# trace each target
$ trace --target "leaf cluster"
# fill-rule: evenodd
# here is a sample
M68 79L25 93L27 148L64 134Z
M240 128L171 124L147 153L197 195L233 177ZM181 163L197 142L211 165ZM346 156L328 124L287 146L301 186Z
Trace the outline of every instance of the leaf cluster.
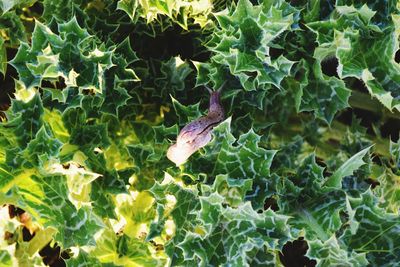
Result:
M42 257L48 247L58 252L54 259L69 266L279 266L285 265L288 244L302 240L307 248L304 256L319 266L393 266L400 261L399 177L400 173L400 141L397 128L392 126L389 137L383 126L399 123L400 68L399 61L400 6L396 1L316 0L307 1L141 0L9 0L0 2L0 72L4 77L4 88L0 89L0 218L0 266L22 265L34 262L35 266L46 266L49 256ZM228 117L213 129L212 140L179 168L167 159L166 152L183 126L206 113L209 95L203 86L216 88L226 83L220 97ZM8 215L5 209L12 206L21 209L31 217L29 221ZM28 231L31 238L24 238L23 231Z

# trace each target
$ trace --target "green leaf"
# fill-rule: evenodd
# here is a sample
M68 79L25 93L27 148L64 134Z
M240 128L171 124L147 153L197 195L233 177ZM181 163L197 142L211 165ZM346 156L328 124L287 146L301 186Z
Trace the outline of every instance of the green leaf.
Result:
M398 215L386 212L377 206L377 198L372 194L371 190L367 190L358 197L354 198L348 197L347 211L350 215L349 220L351 227L344 234L341 238L346 245L353 248L355 251L367 254L367 258L370 264L382 266L390 266L392 262L397 262L399 259L399 255L400 245L398 239L395 238L400 229L399 228L399 220Z
M334 21L326 22L317 22L308 24L318 35L318 39L320 47L332 47L331 52L339 59L338 74L340 78L353 77L361 79L372 96L377 98L384 106L390 110L400 108L397 98L399 93L396 86L399 82L399 67L395 60L395 54L399 47L398 41L400 20L399 14L391 14L391 21L388 26L382 30L371 21L376 13L365 5L359 8L351 6L337 6L338 17Z
M0 251L0 266L3 267L9 266L13 264L11 256L7 251L2 251L4 250Z
M305 159L298 168L297 173L293 178L288 179L284 179L281 183L277 183L277 189L278 197L277 202L281 212L285 214L289 214L293 217L289 220L292 230L301 231L307 240L318 240L325 241L329 239L335 232L339 230L343 223L340 217L340 213L345 209L345 194L340 191L332 191L324 193L320 185L324 181L323 170L315 161L315 155L312 154Z
M4 216L4 211L8 210L8 206L3 206L1 218L6 220L4 224L0 227L4 232L4 238L0 245L0 266L11 266L13 265L24 266L32 265L41 266L43 261L37 252L45 246L52 238L52 236L56 230L52 228L48 228L43 230L40 229L36 231L36 235L28 241L23 239L24 230L24 226L19 223L15 219L13 223L9 216Z
M23 157L28 161L32 162L33 165L37 167L44 167L44 164L58 157L58 154L62 144L58 139L52 137L47 133L45 127L41 127L37 133L35 139L30 141L26 149L22 152Z
M151 224L150 231L147 236L148 240L152 239L165 231L165 235L170 238L172 233L173 238L165 244L165 252L170 258L173 264L179 264L183 262L183 251L176 245L184 240L187 233L187 229L193 229L196 215L192 213L200 207L197 196L196 198L197 193L189 188L183 188L173 183L169 183L167 182L162 184L157 183L156 182L150 190L150 192L156 200L158 219ZM166 223L170 225L169 229L164 229Z
M36 253L40 251L42 249L53 239L53 235L58 231L54 228L49 227L43 230L36 232L35 236L30 240L28 248L28 252L30 256L32 256Z
M75 3L70 1L71 0L44 0L43 2L44 12L42 16L42 17L48 21L49 21L53 18L56 18L61 21L61 20L66 21L72 18L73 16L74 9L76 8L76 4Z
M17 13L17 12L13 10L3 14L0 17L0 29L2 30L5 43L9 42L9 44L13 47L18 46L21 40L22 41L27 41L28 39L27 33L29 32L25 27L20 17ZM30 1L26 1L28 6Z
M302 206L298 207L294 214L294 218L290 221L291 225L297 229L305 231L305 237L309 240L319 240L324 241L328 240L331 235L336 233L342 227L343 223L341 218L341 214L345 208L345 194L338 192L326 194L325 197L316 197L313 203L307 202Z
M17 143L20 148L25 148L28 144L36 135L39 130L43 124L43 120L42 116L44 111L42 103L39 94L34 91L23 88L19 89L19 91L17 86L17 98L12 100L11 108L7 112L8 121L1 124L2 131L9 132L14 135Z
M396 143L390 140L390 144L389 148L391 157L393 159L394 163L394 167L398 170L400 169L400 139L398 139Z
M18 177L14 177L14 187L12 187L10 192L6 191L7 195L0 196L0 203L8 203L17 205L31 214L33 218L46 227L52 227L56 229L55 240L58 241L66 247L74 246L93 245L95 244L93 236L103 225L100 219L96 215L92 213L90 207L83 207L77 210L68 198L68 188L64 177L60 176L53 176L41 177L27 173L21 177L22 179L18 181ZM13 200L14 197L18 200Z
M203 193L210 192L216 192L224 198L224 202L232 207L237 207L240 203L244 201L246 193L251 190L252 186L252 179L241 179L241 180L230 178L226 175L217 175L214 182L212 187L207 186L203 185L201 189Z
M154 200L148 192L139 192L135 198L127 196L123 197L121 195L120 199L117 199L117 213L125 219L126 223L124 227L124 234L131 238L140 238L141 235L143 235L143 224L149 226L151 221L155 219L154 218L156 213L153 204Z
M81 145L89 149L93 149L96 147L107 148L111 143L108 137L107 130L107 125L103 124L98 124L96 125L86 125L83 127L75 129L71 134L70 141L71 144Z
M134 23L140 18L140 17L146 19L147 23L153 22L155 20L161 15L166 16L170 18L184 29L188 28L189 21L193 19L193 23L198 24L203 28L209 21L207 18L211 11L212 7L211 2L198 0L190 1L182 1L178 2L169 0L165 1L158 0L154 1L144 0L146 1L128 0L119 0L117 8L126 12Z
M272 160L276 152L272 150L267 150L258 146L260 138L252 129L248 133L241 135L237 141L237 145L233 145L229 140L218 140L222 142L221 149L217 156L217 161L214 170L215 174L219 173L223 174L228 173L231 178L236 178L241 179L246 178L255 179L261 176L265 177L269 175L269 169L272 163Z
M206 265L210 264L215 265L226 265L245 266L253 250L259 250L263 248L270 250L280 249L284 242L290 237L286 224L288 217L276 214L271 209L261 214L256 213L252 208L249 202L241 205L237 208L223 208L222 203L224 199L215 192L209 196L200 198L201 208L198 213L199 227L204 228L205 232L200 234L188 233L183 242L177 245L184 251L184 257L186 261L195 264Z
M7 68L7 53L6 48L4 42L4 40L1 36L0 39L0 74L1 72L4 76L6 74Z
M185 89L185 81L189 75L192 71L192 69L188 63L184 61L179 57L172 57L167 61L162 62L160 69L162 75L154 81L157 87L166 89L170 92L174 92L181 91ZM160 92L155 92L155 96L156 95L162 96L162 91Z
M117 8L126 12L132 21L136 21L138 17L136 11L139 5L139 2L134 0L121 0L117 2L119 3L118 4Z
M279 171L274 169L277 168L280 170L285 171L292 171L294 172L298 166L296 165L298 154L300 154L304 141L301 136L296 136L289 142L285 143L280 147L275 156L273 162L274 171L278 172Z
M78 255L73 255L75 256L65 261L67 266L72 266L70 267L76 266L87 267L99 265L101 264L97 258L81 249L80 249L78 253ZM111 265L103 264L100 266L107 266L111 267Z
M135 173L138 178L134 184L137 189L141 191L142 190L149 189L153 185L155 181L161 181L164 175L163 169L167 167L170 163L165 156L167 147L164 145L146 145L138 144L136 145L130 145L128 148L128 152L135 164ZM160 168L153 168L156 162Z
M347 176L352 175L354 171L358 169L362 165L366 164L363 160L363 158L367 153L371 147L369 147L362 150L356 154L354 155L349 159L341 166L328 178L324 181L323 185L330 188L340 189L342 186L342 179Z
M302 96L299 111L313 111L315 116L325 121L330 124L334 118L334 116L338 111L348 107L348 100L350 96L350 92L345 86L344 82L334 77L333 77L328 80L316 80L309 82L307 86L303 88Z
M379 182L379 187L375 188L374 192L379 200L379 206L385 208L387 212L393 213L398 215L400 211L400 187L399 185L400 177L389 169L385 169L379 166L374 166L372 170L372 175L373 179Z
M36 21L35 28L32 37L32 42L31 46L25 43L21 44L16 55L9 63L16 68L25 86L29 88L41 84L42 80L51 80L60 76L64 78L67 86L79 86L81 90L92 90L98 93L102 93L104 89L104 71L112 67L112 51L105 49L104 45L96 45L96 38L88 34L88 32L80 27L75 17L74 18L69 21L58 25L59 35L55 34L47 26Z
M171 95L172 101L172 103L175 110L176 115L177 115L179 120L179 124L185 124L195 119L196 119L202 115L199 109L200 102L192 105L189 105L185 106L180 103L174 98Z
M36 2L38 0L1 0L0 3L0 7L2 11L3 14L6 13L15 7L18 7L29 6Z
M96 241L97 247L89 255L94 257L103 264L109 264L113 266L165 266L166 260L162 255L156 255L154 249L150 249L150 245L137 238L131 238L125 235L117 236L113 230L109 226L103 230L101 235Z
M348 266L346 267L355 266L366 266L368 263L365 253L358 253L353 251L349 253L346 249L341 247L336 237L334 235L324 242L319 241L319 240L308 242L309 248L306 255L312 259L314 259L318 262L316 266Z
M213 53L210 63L205 64L204 67L207 71L202 71L201 65L197 67L198 71L198 84L203 81L208 79L202 75L207 75L210 80L215 84L221 84L220 79L226 73L225 69L229 69L229 75L233 75L239 80L241 85L245 90L252 91L259 87L262 90L267 90L273 85L281 89L281 83L284 77L288 76L294 62L293 62L282 56L276 59L272 59L269 54L269 44L283 32L289 30L294 21L294 16L297 11L284 1L277 1L273 4L269 5L267 0L258 5L253 5L247 0L242 0L238 2L236 9L233 9L227 13L223 12L215 15L218 21L219 27L215 29L211 40L206 44Z
M62 116L61 112L56 109L51 110L45 109L44 112L43 118L50 128L52 133L54 134L54 137L61 141L61 142L66 143L69 139L70 136L67 129L65 127L62 120Z

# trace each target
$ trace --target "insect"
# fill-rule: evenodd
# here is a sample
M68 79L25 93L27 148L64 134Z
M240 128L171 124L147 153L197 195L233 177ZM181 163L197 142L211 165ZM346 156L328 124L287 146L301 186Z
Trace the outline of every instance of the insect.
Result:
M177 137L176 143L169 147L167 154L167 158L173 162L178 166L186 162L189 157L198 150L206 145L210 142L212 137L211 134L214 127L224 120L224 110L220 102L220 97L221 91L225 83L217 90L214 91L207 87L206 88L210 94L208 114L197 119L184 126Z

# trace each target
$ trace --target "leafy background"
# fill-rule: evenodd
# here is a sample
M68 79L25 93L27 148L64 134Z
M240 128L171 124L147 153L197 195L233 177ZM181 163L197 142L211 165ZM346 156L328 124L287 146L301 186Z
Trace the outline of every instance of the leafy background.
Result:
M400 163L399 121L400 71L399 59L400 5L396 0L363 1L341 0L332 1L166 0L91 0L1 0L0 5L0 72L3 78L0 93L0 211L0 266L155 266L391 266L400 261L399 187ZM214 129L212 141L178 168L166 159L166 152L182 126L207 112L208 94L203 85L218 88L226 80L222 101L228 118Z

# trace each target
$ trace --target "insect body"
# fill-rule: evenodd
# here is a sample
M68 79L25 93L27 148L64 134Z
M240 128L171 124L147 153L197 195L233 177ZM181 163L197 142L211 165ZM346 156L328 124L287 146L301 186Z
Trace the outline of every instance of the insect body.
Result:
M195 152L202 147L203 147L211 141L211 135L212 129L224 119L224 110L220 103L220 94L223 84L217 91L213 91L207 87L210 93L210 98L208 114L193 121L186 125L178 134L176 143L169 148L167 152L167 158L173 162L178 166L182 164Z

